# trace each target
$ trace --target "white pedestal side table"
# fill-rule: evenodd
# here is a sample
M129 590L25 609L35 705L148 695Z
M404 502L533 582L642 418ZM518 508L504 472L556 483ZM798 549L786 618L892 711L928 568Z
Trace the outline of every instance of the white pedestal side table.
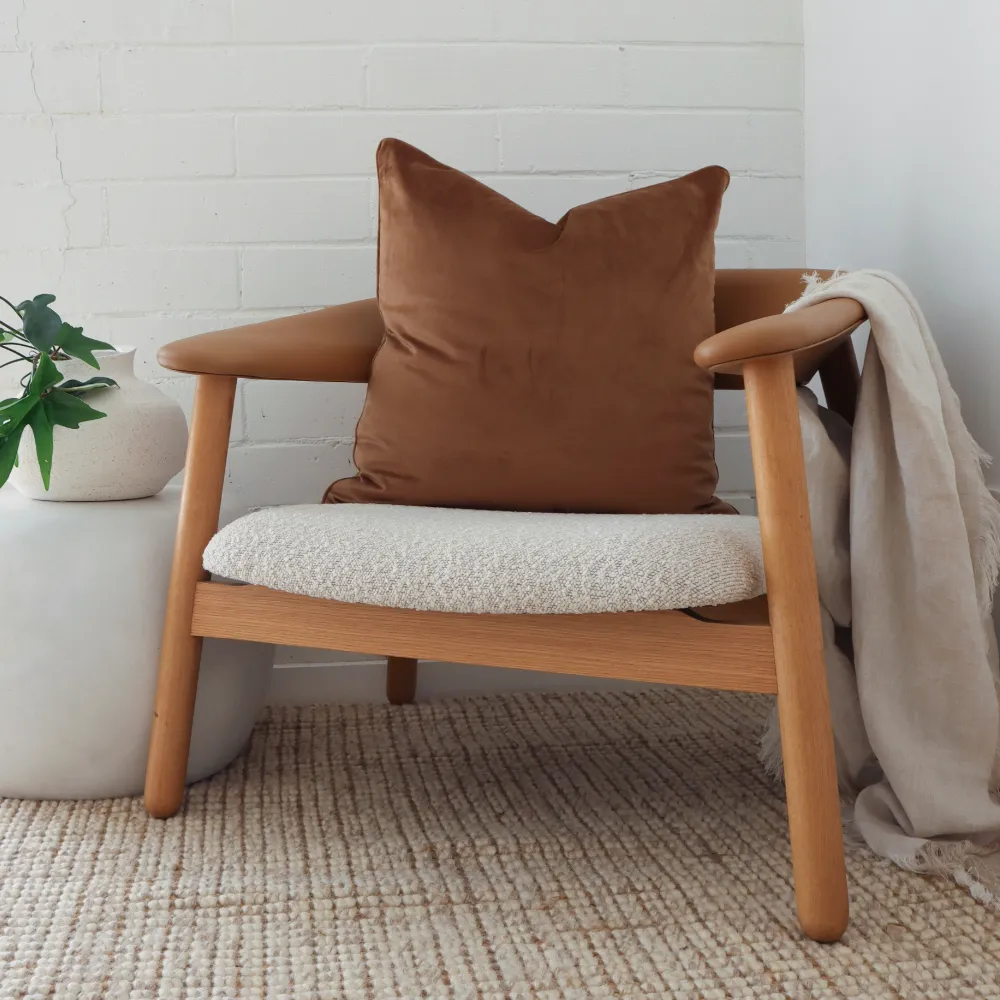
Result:
M150 498L115 502L49 502L26 499L9 486L0 491L0 778L0 796L31 798L93 798L140 794L143 788L161 632L180 497L180 488L170 487ZM272 646L221 640L205 640L187 781L203 778L227 765L243 748L267 694L273 660Z

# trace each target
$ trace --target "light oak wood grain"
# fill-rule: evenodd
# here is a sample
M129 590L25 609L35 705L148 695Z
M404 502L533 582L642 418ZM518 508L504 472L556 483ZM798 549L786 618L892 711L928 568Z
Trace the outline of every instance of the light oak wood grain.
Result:
M797 906L801 924L809 936L822 942L839 940L848 922L848 901L835 758L827 688L818 591L809 514L793 360L788 355L749 362L743 370L745 384L777 680L779 717Z
M562 673L755 692L775 692L776 686L770 631L766 625L717 624L699 621L678 611L569 615L489 615L415 611L336 602L255 587L202 582L197 589L192 628L199 635L362 652L379 650L395 657L441 660Z
M163 634L145 789L145 806L150 815L162 818L175 814L183 799L202 644L201 636L192 634L191 623L197 583L208 576L202 569L202 551L217 530L236 384L234 376L200 375L197 380L186 467Z

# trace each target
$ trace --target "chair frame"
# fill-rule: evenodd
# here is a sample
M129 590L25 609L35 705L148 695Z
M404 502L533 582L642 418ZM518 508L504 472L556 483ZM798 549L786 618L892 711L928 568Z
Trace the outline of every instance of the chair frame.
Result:
M209 582L201 556L218 525L237 377L365 382L383 330L374 300L174 342L160 352L161 364L198 375L176 543L165 620L145 790L146 811L161 819L175 814L182 805L203 637L214 637L387 654L386 691L393 705L414 700L419 658L732 690L777 694L797 911L805 933L817 941L838 941L848 924L848 902L839 800L796 386L819 372L830 407L852 422L860 377L849 335L866 317L854 300L833 300L780 316L780 310L801 291L799 270L717 271L717 334L698 347L696 361L715 375L717 389L745 388L768 597L717 608L677 611L559 615L484 615L418 611L336 602L250 586Z

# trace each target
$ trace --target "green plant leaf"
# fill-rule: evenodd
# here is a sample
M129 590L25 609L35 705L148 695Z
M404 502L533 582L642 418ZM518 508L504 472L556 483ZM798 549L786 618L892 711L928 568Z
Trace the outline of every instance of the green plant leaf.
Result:
M16 341L20 339L15 334L2 329L0 329L0 344Z
M60 387L47 394L43 401L50 423L72 429L77 429L84 422L101 418L107 415L94 408L70 392L64 392Z
M11 433L13 428L23 423L33 409L40 401L38 397L29 395L18 399L4 400L0 405L0 435Z
M18 312L22 313L28 307L32 305L43 306L47 306L56 300L56 296L48 293L44 293L36 296L32 299L23 301L16 307Z
M20 423L5 434L0 433L0 487L5 484L17 462L18 450L24 427L24 423Z
M39 355L37 365L28 386L28 394L40 397L48 390L60 382L63 376L49 356L44 353Z
M93 368L100 368L99 362L94 358L93 351L98 350L114 350L113 345L94 339L85 336L81 327L74 327L67 323L62 323L56 342L62 352L72 357L80 359Z
M35 448L44 489L48 491L50 483L53 451L53 425L50 419L48 409L44 404L34 407L29 416L27 422L33 433Z
M22 317L23 333L26 339L38 350L46 353L52 350L58 342L60 332L63 325L61 317L47 305L55 299L52 295L40 295L31 300L27 300L19 305L18 309Z
M77 394L81 394L96 389L107 387L118 387L118 383L109 377L105 376L95 376L83 382L75 379L67 380L59 385L57 389Z

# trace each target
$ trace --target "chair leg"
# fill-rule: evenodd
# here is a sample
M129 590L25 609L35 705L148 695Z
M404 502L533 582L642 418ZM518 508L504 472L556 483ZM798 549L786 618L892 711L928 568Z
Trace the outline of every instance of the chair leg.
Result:
M779 666L777 653L779 717L797 909L801 926L809 937L819 942L836 942L847 928L849 913L842 829L832 736L824 682L822 691L802 692L803 683L789 682L787 677L798 673L813 674L817 668L824 669L822 656L808 666L805 660L786 660ZM796 693L788 694L790 685Z
M202 569L202 553L218 526L236 379L228 376L203 375L198 378L160 656L158 680L145 785L145 808L151 816L164 819L177 813L183 800L198 679L202 638L191 633L196 584L208 576Z
M417 679L417 659L389 656L387 660L386 675L386 696L390 704L397 705L409 704L414 701Z
M778 689L778 705L797 910L804 932L814 940L830 942L840 939L848 922L848 901L842 830L815 567L793 365L789 356L760 359L743 366Z

